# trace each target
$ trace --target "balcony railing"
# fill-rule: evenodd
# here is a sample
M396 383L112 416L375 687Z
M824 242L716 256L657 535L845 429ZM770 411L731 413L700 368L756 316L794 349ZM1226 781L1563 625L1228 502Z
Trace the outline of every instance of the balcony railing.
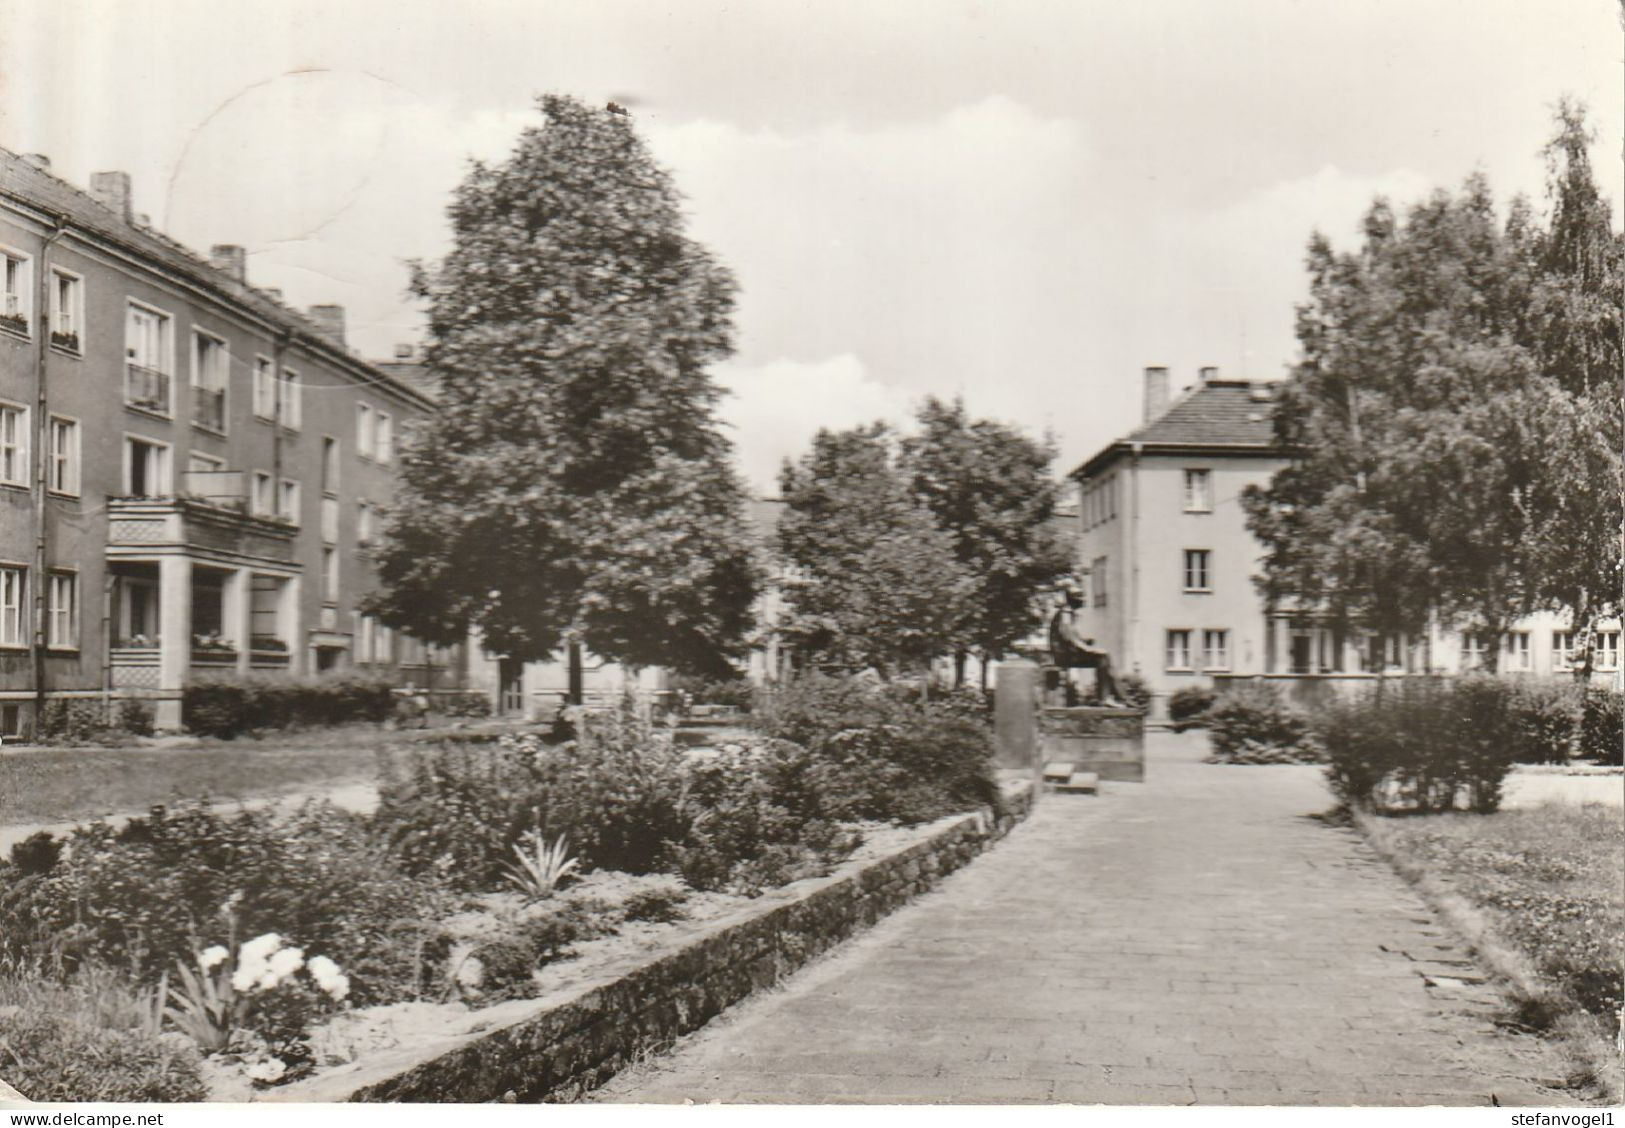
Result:
M198 425L219 432L225 431L225 391L201 386L193 386L193 422Z
M165 414L170 411L170 378L169 374L130 362L126 366L125 400L129 405Z
M247 499L242 471L220 470L190 470L185 473L184 488L186 495L216 507L241 511L247 511Z

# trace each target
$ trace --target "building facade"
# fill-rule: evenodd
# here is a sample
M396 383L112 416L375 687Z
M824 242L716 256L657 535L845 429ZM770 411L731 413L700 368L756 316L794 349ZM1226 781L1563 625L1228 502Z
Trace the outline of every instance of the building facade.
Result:
M242 248L218 245L205 262L134 216L128 175L98 172L88 194L49 174L47 161L0 151L0 255L5 259L0 315L0 735L19 735L53 697L151 700L160 728L178 728L182 686L198 677L255 673L301 675L351 668L375 670L401 682L450 687L466 682L465 648L432 648L396 634L360 612L361 601L375 582L369 547L394 488L396 436L435 409L429 393L352 355L345 344L342 307L318 305L303 315L247 282Z
M1086 629L1111 653L1118 668L1146 679L1160 713L1168 696L1185 686L1259 677L1277 682L1302 701L1383 675L1462 672L1487 666L1482 639L1436 628L1413 637L1338 630L1310 610L1267 606L1252 580L1261 570L1262 548L1247 529L1240 498L1247 485L1264 485L1286 461L1274 447L1272 384L1220 379L1216 369L1203 368L1195 385L1170 404L1167 369L1150 367L1145 374L1143 425L1100 451L1072 472L1079 502L1076 565L1086 592ZM1545 613L1527 618L1504 640L1497 667L1507 673L1569 674L1574 642L1565 616ZM1594 666L1598 678L1620 681L1620 625L1614 621L1597 630Z

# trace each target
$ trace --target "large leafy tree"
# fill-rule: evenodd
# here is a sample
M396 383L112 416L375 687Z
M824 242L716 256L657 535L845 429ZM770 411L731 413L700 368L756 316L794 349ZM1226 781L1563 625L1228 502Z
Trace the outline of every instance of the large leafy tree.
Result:
M1551 217L1543 228L1521 199L1499 223L1487 181L1475 174L1457 194L1438 192L1399 221L1381 199L1368 212L1362 248L1340 255L1318 234L1309 247L1310 299L1298 312L1301 360L1284 390L1276 417L1277 436L1294 458L1265 488L1245 496L1250 526L1266 547L1261 587L1272 602L1310 607L1345 625L1417 631L1434 618L1487 636L1492 662L1508 625L1534 609L1567 609L1582 629L1618 607L1621 513L1619 374L1621 246L1585 161L1589 139L1580 110L1564 105L1548 157L1551 163Z
M1000 422L970 418L961 399L946 403L931 396L918 410L919 431L901 440L902 466L914 494L951 538L955 555L974 585L965 622L964 647L955 653L955 681L962 684L967 650L978 652L985 677L988 660L1000 657L1042 623L1038 594L1067 571L1071 561L1054 523L1057 489L1050 472L1055 450Z
M735 282L702 246L685 236L677 193L668 174L654 163L626 115L553 95L540 100L543 124L526 129L506 163L475 164L451 204L453 249L436 268L418 270L414 285L430 313L426 362L438 376L442 409L404 443L401 481L378 560L385 589L375 603L386 619L432 641L451 642L478 627L490 649L524 660L548 658L567 642L574 660L582 643L607 660L712 672L742 646L758 575L742 511L744 495L713 410L719 394L706 366L730 353Z
M820 429L809 452L794 464L787 462L781 474L781 490L786 506L779 528L779 547L787 572L784 591L788 612L778 630L806 661L855 668L873 668L883 676L928 669L932 659L963 647L975 584L955 553L952 537L914 497L897 463L894 437L882 423L839 432Z

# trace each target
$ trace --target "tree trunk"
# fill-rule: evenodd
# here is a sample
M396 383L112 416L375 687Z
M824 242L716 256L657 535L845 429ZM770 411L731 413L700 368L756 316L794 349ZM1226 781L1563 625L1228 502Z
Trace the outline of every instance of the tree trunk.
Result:
M980 688L985 695L988 688L989 667L990 659L989 655L984 651L979 657L979 674Z
M968 656L965 650L957 650L954 657L954 686L956 690L963 687L965 679L965 669Z
M567 692L567 700L570 705L578 706L584 704L584 678L582 648L578 641L570 641L567 646L567 667L568 671Z

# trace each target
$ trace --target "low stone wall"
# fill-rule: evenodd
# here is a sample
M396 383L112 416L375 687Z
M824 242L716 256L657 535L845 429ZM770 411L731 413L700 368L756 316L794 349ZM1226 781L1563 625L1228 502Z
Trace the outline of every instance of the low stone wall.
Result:
M382 1060L273 1091L272 1100L426 1102L569 1101L600 1085L639 1057L698 1027L759 988L770 986L828 949L885 916L978 855L1029 813L1034 796L1030 782L1006 784L1007 817L995 820L987 812L951 817L925 827L920 840L880 859L848 863L830 876L767 893L739 915L724 918L677 950L653 958L607 981L578 988L570 998L547 998L491 1008L491 1027L421 1055L421 1061Z

